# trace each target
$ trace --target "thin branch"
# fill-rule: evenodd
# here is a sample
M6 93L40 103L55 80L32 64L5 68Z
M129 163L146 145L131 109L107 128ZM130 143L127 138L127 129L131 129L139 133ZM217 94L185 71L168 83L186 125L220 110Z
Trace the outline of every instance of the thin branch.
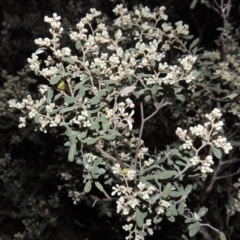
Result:
M238 175L240 172L240 167L236 172L231 174L217 177L215 177L215 180L218 180L231 177L235 175Z
M101 147L97 146L95 146L98 151L105 157L108 159L110 159L115 162L118 162L122 168L125 168L125 165L124 164L120 158L118 159L110 155L104 151Z

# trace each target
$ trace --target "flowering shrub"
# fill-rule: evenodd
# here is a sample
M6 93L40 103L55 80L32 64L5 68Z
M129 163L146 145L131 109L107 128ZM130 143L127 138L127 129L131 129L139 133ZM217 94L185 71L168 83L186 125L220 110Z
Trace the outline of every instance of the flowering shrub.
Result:
M68 160L75 163L77 169L81 169L81 178L70 169L63 170L60 175L63 180L73 184L74 190L69 188L69 184L64 185L68 190L68 195L76 205L93 191L99 189L99 196L91 196L95 203L102 202L102 212L111 217L108 202L116 202L116 212L126 220L122 227L127 233L126 239L142 239L158 230L165 219L172 223L184 218L190 237L194 237L199 231L206 237L206 226L214 230L221 240L226 239L221 227L202 222L208 210L204 205L206 198L197 198L198 202L197 206L192 206L191 201L196 193L206 186L204 191L206 195L210 193L222 167L226 167L238 161L231 155L228 160L225 154L232 154L233 145L238 146L238 138L234 132L238 131L238 125L229 126L230 113L239 118L237 104L231 100L238 98L239 66L238 45L233 35L233 29L228 22L230 5L214 5L204 3L210 8L218 12L225 21L217 44L225 51L201 51L197 45L200 40L189 35L189 27L181 21L171 25L165 12L165 7L158 7L151 11L149 7L137 6L131 11L122 4L118 4L113 10L116 17L113 23L94 8L76 24L76 28L70 31L69 36L76 48L62 46L61 40L64 30L61 24L61 17L55 13L51 17L45 16L44 21L50 24L50 37L37 38L35 42L39 47L28 60L31 70L45 79L46 83L39 85L39 94L36 100L29 94L19 102L15 97L8 101L9 107L19 109L23 113L19 118L19 128L26 128L28 119L33 119L37 129L47 134L52 128L64 129L65 147L68 153ZM158 144L165 135L169 136L173 131L177 137L171 145L164 144L164 151ZM227 206L227 212L232 211L239 201L235 200L235 206ZM154 146L149 145L151 138L156 139ZM236 140L231 143L228 138Z

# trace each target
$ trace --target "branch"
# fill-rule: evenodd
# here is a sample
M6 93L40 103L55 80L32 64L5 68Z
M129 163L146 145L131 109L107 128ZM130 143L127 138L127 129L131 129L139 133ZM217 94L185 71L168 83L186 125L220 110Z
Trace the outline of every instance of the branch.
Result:
M101 147L97 146L95 146L98 151L105 157L108 159L110 159L115 162L118 162L122 168L125 168L125 165L124 164L120 158L118 159L110 155L104 151Z

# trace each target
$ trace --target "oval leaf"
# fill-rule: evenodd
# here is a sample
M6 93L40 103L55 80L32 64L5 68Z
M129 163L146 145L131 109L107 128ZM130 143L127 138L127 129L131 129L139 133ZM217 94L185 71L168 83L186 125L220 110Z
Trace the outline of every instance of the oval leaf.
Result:
M62 78L62 75L57 75L50 80L50 84L53 85L57 84Z
M216 158L217 157L219 159L221 159L222 155L222 151L218 148L214 147L216 146L211 145L211 148Z
M95 186L102 192L103 191L103 187L99 182L95 182Z
M168 170L170 171L160 172L158 171L157 175L155 176L159 179L164 179L162 180L170 178L178 174L177 173L177 172L173 170Z
M179 215L183 215L184 212L185 202L181 202L178 207L178 211Z
M219 235L220 240L227 240L227 239L224 233L222 232L220 232Z
M198 215L201 217L202 217L208 212L208 208L204 207L203 207L198 211Z
M92 188L92 184L91 181L88 181L85 186L84 189L84 190L86 193L90 192L91 188Z
M189 236L192 237L199 231L201 226L200 223L196 222L196 223L191 224L188 226L189 232Z
M170 183L168 183L165 187L163 191L162 196L164 198L168 197L171 192L172 188L172 184Z
M70 146L70 148L68 156L68 160L72 162L74 159L74 157L76 153L76 144L74 144Z

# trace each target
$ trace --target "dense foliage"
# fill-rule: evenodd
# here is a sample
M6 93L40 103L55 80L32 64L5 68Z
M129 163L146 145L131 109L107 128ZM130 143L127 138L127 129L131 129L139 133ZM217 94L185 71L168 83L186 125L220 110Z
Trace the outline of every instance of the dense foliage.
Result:
M66 239L97 239L103 236L91 234L91 230L104 229L108 239L146 239L150 236L167 239L237 239L240 205L239 160L239 123L240 111L239 102L240 68L239 28L233 11L234 1L192 1L185 4L195 22L194 36L190 28L181 18L188 19L179 12L177 19L173 21L177 6L170 0L163 7L161 1L144 6L134 1L118 3L89 1L89 6L73 1L51 1L52 14L48 14L50 7L42 5L43 13L34 14L37 2L33 1L22 17L4 12L1 49L6 58L3 63L1 96L3 100L1 105L2 123L2 156L0 160L2 199L0 212L2 229L2 239ZM208 11L217 16L216 41L204 40L204 27L197 17L198 6L201 12ZM32 37L37 47L23 48L29 40L24 34L19 40L14 30L20 27ZM11 56L26 57L28 64L16 72L21 63ZM98 227L93 226L78 216L89 214ZM48 34L41 18L51 26ZM29 19L34 17L38 19L37 27ZM105 7L107 3L113 8L113 14ZM98 220L98 216L102 217L104 224ZM60 8L62 3L66 12ZM169 12L167 7L175 9Z

